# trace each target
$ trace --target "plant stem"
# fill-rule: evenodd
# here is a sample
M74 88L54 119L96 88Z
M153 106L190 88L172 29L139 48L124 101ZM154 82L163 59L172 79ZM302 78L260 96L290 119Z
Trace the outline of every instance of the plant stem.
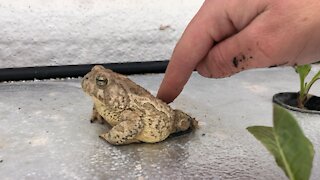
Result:
M304 102L306 98L306 92L305 94L306 87L304 81L305 81L305 77L300 74L299 73L300 79L300 87L299 96L297 100L297 104L298 108L299 108L303 109L304 107Z
M312 79L307 85L306 88L305 92L306 90L306 94L308 94L311 87L316 81L320 79L319 75L320 77L320 70Z

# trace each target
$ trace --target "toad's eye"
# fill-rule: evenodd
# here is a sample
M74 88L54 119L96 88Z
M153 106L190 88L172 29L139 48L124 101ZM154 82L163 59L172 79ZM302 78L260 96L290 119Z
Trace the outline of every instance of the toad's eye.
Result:
M106 78L102 76L97 76L96 79L96 84L101 87L107 85L108 81L107 78Z

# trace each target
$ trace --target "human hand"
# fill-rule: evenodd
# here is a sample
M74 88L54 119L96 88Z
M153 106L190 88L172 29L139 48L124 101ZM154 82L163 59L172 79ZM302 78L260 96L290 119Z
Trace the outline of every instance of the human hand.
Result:
M230 0L226 1L222 0L206 0L198 12L189 24L175 48L168 66L157 96L161 99L168 103L173 101L181 92L184 86L187 82L193 70L197 70L200 75L211 78L219 78L226 77L247 69L287 65L304 64L319 60L320 54L320 1L316 0L307 0L303 1L293 0L287 0L283 1L275 0Z

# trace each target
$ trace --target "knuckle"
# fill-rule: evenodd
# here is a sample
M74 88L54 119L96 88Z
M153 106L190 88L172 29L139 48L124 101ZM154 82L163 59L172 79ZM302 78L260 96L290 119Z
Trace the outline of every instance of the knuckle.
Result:
M215 70L219 70L216 72L220 72L220 74L225 75L232 70L230 66L231 66L230 62L228 61L231 61L227 59L227 57L225 49L218 45L211 51L209 56L211 64L212 64L211 67L212 65L211 69Z

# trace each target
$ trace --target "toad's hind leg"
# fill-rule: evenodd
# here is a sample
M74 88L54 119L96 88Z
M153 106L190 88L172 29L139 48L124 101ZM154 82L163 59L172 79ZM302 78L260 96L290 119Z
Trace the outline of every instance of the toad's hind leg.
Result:
M139 140L136 140L135 137L142 131L143 127L143 122L140 120L136 121L129 120L125 121L124 121L115 126L107 133L100 135L100 137L104 139L111 144L118 145L130 144L131 143L139 142Z

